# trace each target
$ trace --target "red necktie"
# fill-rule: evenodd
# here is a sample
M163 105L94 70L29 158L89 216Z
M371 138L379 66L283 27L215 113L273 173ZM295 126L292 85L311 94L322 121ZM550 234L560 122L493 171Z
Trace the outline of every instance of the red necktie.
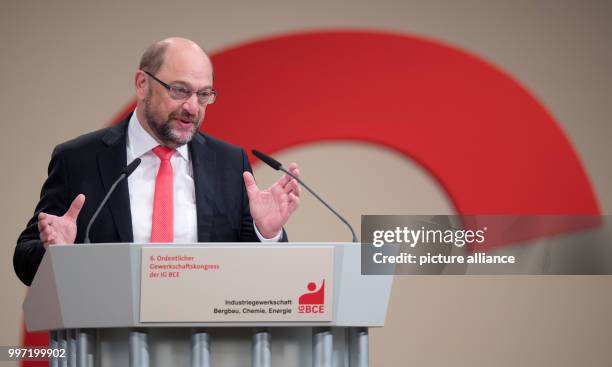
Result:
M152 217L151 242L160 242L169 243L174 242L173 209L173 170L170 160L175 150L165 147L159 146L151 150L158 156L161 161L157 175L155 185L154 200Z

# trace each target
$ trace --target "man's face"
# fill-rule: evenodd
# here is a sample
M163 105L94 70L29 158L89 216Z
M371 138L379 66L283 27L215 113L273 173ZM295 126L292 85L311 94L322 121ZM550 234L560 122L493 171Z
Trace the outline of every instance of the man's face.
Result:
M151 131L163 145L171 147L177 147L185 144L190 141L202 122L205 106L196 108L197 113L192 113L183 107L183 103L177 103L174 109L164 107L162 103L157 103L158 98L154 98L152 89L150 89L144 101L144 113L146 121Z
M206 105L200 105L194 93L187 100L174 100L163 86L153 79L147 76L148 80L148 90L143 102L143 112L149 132L161 143L166 146L175 148L189 142L197 131L204 117ZM188 62L190 60L167 60L155 76L169 85L180 86L192 91L197 91L212 87L212 69L204 67L201 63Z

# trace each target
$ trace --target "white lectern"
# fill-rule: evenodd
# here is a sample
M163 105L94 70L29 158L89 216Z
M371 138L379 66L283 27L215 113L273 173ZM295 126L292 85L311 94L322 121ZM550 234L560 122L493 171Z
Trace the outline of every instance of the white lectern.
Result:
M383 327L392 283L392 275L361 276L361 246L353 243L293 243L289 244L199 243L195 244L106 244L50 246L41 263L24 303L25 320L28 331L50 331L50 347L66 349L66 358L50 360L50 366L69 366L92 367L123 366L143 367L152 366L194 367L213 366L281 366L362 367L368 365L368 327Z

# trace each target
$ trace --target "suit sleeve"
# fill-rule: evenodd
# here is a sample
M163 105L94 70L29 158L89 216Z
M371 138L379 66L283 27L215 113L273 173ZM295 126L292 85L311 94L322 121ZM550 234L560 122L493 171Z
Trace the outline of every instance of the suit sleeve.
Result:
M66 169L60 153L60 149L56 147L53 152L48 168L48 177L42 187L39 201L35 209L34 214L27 224L25 229L18 238L13 258L13 265L17 276L25 285L30 286L45 252L38 230L38 216L40 212L56 215L63 215L68 208L67 199L67 178Z
M254 228L253 220L250 213L249 204L249 200L246 188L243 181L242 186L242 216L240 230L240 242L260 242L259 238L256 234ZM253 172L249 161L245 151L242 148L243 171ZM288 237L284 228L279 242L288 242Z

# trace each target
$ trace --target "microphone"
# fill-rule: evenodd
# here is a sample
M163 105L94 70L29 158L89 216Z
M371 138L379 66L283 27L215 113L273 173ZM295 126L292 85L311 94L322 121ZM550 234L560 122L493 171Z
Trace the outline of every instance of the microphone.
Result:
M258 158L275 170L279 170L282 168L282 164L276 160L269 156L261 152L256 150L252 150L252 153Z
M123 180L130 176L139 165L141 162L141 158L137 158L128 165L123 169L120 175L110 188L106 195L97 209L92 216L86 228L85 234L84 243L87 244L91 243L89 237L90 228L97 217L99 213L104 206L111 195L114 191L117 185Z
M267 155L261 152L256 150L252 150L253 155L254 155L275 170L279 170L285 173L294 179L298 182L309 192L315 197L333 213L337 217L348 227L351 232L352 236L352 242L358 243L360 241L356 235L354 230L347 220L345 219L329 205L318 195L305 184L304 182L282 167L282 164L278 161Z

